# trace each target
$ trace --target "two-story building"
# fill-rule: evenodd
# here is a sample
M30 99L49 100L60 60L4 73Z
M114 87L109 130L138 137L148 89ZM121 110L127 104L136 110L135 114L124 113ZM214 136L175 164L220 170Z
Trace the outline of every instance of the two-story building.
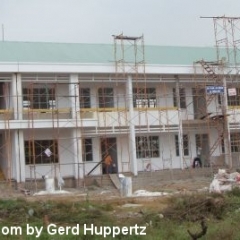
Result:
M88 175L99 175L109 173L119 173L132 172L135 176L141 171L149 171L167 169L181 169L190 168L194 157L200 156L203 167L210 167L221 160L230 166L238 166L238 155L240 151L240 135L239 112L240 99L239 77L236 71L229 66L212 65L203 61L196 64L200 59L215 62L215 49L210 47L186 47L144 46L144 61L138 70L135 62L134 71L118 72L114 55L114 47L110 44L47 43L20 42L0 42L0 167L5 179L13 179L20 183L32 179L38 179L45 175L56 176L60 173L63 178L83 179ZM108 155L112 156L109 164L105 163Z

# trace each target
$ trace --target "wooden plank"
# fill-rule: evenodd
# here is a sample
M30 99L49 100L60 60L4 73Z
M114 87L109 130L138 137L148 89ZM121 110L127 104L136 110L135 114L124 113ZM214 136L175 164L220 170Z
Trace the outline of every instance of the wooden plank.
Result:
M119 174L109 174L110 178L114 185L117 189L120 189L121 185L118 175Z

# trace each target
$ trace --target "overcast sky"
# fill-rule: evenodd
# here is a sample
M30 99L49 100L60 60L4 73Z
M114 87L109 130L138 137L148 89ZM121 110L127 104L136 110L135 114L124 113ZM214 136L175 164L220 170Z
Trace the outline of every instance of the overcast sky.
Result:
M0 0L0 23L4 30L4 37L5 41L29 41L95 43L113 43L112 35L123 33L129 36L139 36L144 34L145 44L150 45L203 46L214 46L214 36L213 19L201 19L200 16L223 16L240 17L240 0ZM1 40L3 39L3 31L0 32Z

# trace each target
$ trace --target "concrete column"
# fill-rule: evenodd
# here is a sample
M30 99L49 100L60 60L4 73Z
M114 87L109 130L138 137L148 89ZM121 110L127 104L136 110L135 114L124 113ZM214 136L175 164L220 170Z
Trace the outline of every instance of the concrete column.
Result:
M228 165L231 170L232 166L232 161L231 146L230 131L228 119L227 114L228 101L227 96L227 86L226 79L227 78L223 77L223 83L224 91L222 107L222 113L224 117L223 128L224 150L225 148L225 163L228 164Z
M178 137L179 145L179 149L180 165L181 169L185 168L183 166L184 151L183 147L184 149L183 142L183 135L182 120L182 116L180 102L180 93L179 80L177 76L176 79L176 92L177 106L178 110L179 126Z
M73 96L74 97L70 97L71 101L70 106L72 114L72 118L74 122L75 119L75 123L76 127L72 129L72 138L73 150L74 170L74 175L75 179L83 179L84 175L84 170L82 158L82 146L81 131L80 129L81 125L80 112L79 91L79 86L78 75L76 74L71 74L70 77L69 92L69 96Z
M13 135L13 146L12 167L14 173L15 171L15 178L18 183L25 182L25 163L24 144L24 135L22 130L14 130Z
M133 119L134 115L133 102L133 95L132 80L132 76L130 75L128 75L126 88L127 88L126 90L128 98L127 97L129 112L129 118L128 120L130 133L129 134L129 142L130 154L130 158L131 170L135 177L136 176L138 175L137 163L136 150L136 144L135 127Z
M17 120L21 120L23 115L22 113L23 111L23 106L22 101L23 103L22 93L22 89L21 74L17 73L12 75L11 93L12 99L12 103L10 103L10 106L12 106L14 110L14 119Z
M81 133L80 129L75 128L77 129L72 129L72 139L73 151L74 169L74 175L75 179L83 179L84 177L84 166L82 158L82 144Z
M73 120L74 119L80 120L80 110L79 93L79 88L78 75L76 74L71 74L70 77L69 92L70 106Z

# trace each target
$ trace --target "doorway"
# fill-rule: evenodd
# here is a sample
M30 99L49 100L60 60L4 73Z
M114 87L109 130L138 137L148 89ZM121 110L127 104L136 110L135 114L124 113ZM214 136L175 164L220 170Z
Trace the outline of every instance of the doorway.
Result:
M200 158L202 163L202 166L206 167L209 166L209 150L209 138L208 134L197 134L195 135L196 141L196 150L197 154Z
M194 115L194 119L200 119L206 116L207 114L207 109L206 96L205 89L203 88L194 88L192 89L193 95L193 101Z
M117 150L117 142L116 138L101 138L101 147L102 163L102 173L105 174L109 174L118 173L118 169Z

